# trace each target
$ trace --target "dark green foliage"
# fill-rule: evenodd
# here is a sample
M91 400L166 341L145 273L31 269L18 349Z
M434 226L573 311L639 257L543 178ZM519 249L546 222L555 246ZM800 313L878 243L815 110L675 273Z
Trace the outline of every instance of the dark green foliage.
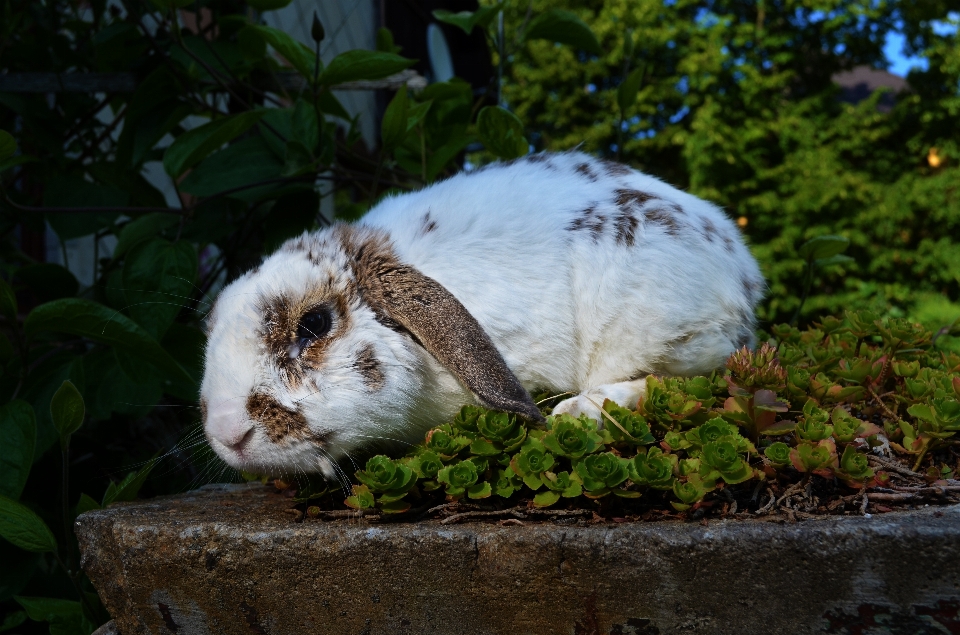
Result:
M714 492L749 481L793 480L806 473L845 483L852 489L882 485L889 477L870 466L867 455L885 433L895 454L912 460L916 471L928 458L937 480L943 476L938 461L950 460L948 449L960 427L960 355L932 346L930 333L918 325L851 312L844 319L826 318L821 326L803 331L784 325L774 328L774 336L755 351L741 350L729 357L726 372L688 379L647 377L647 395L631 410L608 401L603 404L604 426L584 417L547 416L546 429L529 428L515 416L466 405L451 422L428 432L425 443L404 458L375 457L357 477L373 492L386 491L371 481L371 464L398 480L399 470L412 471L420 480L402 480L405 494L367 497L366 506L394 512L401 498L418 499L442 485L447 498L519 497L538 507L549 507L567 499L641 498L653 505L669 503L678 511L689 511ZM836 388L819 392L820 397L791 396L790 378L800 374Z

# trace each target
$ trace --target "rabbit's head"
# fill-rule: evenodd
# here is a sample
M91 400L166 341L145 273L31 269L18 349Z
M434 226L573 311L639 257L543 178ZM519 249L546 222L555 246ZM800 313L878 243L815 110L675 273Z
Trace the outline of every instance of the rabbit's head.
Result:
M332 475L336 461L361 446L394 441L411 442L473 394L484 405L540 420L540 413L478 323L451 293L432 279L396 259L388 235L378 230L341 226L290 240L260 265L223 289L208 319L208 340L201 394L205 433L213 449L232 467L252 472L319 471Z

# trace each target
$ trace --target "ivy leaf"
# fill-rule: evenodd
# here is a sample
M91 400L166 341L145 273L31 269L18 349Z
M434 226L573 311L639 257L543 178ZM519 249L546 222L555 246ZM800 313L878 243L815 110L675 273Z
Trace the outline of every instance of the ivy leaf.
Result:
M467 35L471 34L474 27L479 26L486 28L490 23L500 9L492 6L490 7L482 7L477 10L472 12L468 11L453 12L446 10L436 10L432 12L433 17L439 21L455 26L463 30Z
M481 110L477 119L477 129L481 140L488 150L500 158L505 159L512 159L525 155L529 149L529 145L523 133L523 124L517 117L508 111L498 106L488 106Z
M134 322L120 313L93 301L76 298L66 298L38 306L29 314L24 324L24 330L29 338L43 331L53 331L86 337L91 340L115 347L132 354L151 364L174 380L194 381L179 365L150 335Z
M846 237L835 235L826 235L816 237L806 242L799 248L798 253L802 258L815 260L826 259L841 253L849 247L850 241Z
M82 425L85 413L85 408L82 396L73 383L69 380L65 380L52 398L50 406L51 416L55 426L60 436L61 446L66 448L70 436L78 430Z
M524 41L542 39L568 45L599 56L602 52L600 44L592 30L572 12L559 9L550 9L531 21L523 36Z
M163 161L165 171L174 179L179 178L188 169L194 166L211 153L249 129L263 116L264 111L251 111L219 118L181 134L165 151Z
M36 438L36 421L32 406L24 400L16 399L0 408L0 494L14 500L18 499L27 480L33 461Z
M326 86L331 86L351 81L372 80L385 78L407 68L416 62L395 54L381 51L370 51L357 49L344 52L333 59L321 75L320 82Z
M57 549L57 544L53 534L41 518L25 506L4 496L0 496L0 536L16 546L27 551L39 553L52 552Z

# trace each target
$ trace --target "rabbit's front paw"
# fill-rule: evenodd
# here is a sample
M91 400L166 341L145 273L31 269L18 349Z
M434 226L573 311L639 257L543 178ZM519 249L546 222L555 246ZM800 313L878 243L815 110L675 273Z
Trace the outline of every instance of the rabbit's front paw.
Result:
M621 406L631 409L635 409L640 398L645 394L646 384L646 379L644 379L601 385L560 402L552 411L553 415L568 414L574 417L584 414L598 421L603 428L603 418L601 412L601 408L605 400L609 399Z

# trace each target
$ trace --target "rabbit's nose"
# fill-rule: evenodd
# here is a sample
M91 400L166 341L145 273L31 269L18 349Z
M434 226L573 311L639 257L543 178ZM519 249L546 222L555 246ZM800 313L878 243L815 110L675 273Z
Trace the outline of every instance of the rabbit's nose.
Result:
M247 418L243 410L232 408L224 408L222 409L211 409L208 413L204 426L208 438L216 441L230 450L240 454L252 438L254 431L254 423Z

